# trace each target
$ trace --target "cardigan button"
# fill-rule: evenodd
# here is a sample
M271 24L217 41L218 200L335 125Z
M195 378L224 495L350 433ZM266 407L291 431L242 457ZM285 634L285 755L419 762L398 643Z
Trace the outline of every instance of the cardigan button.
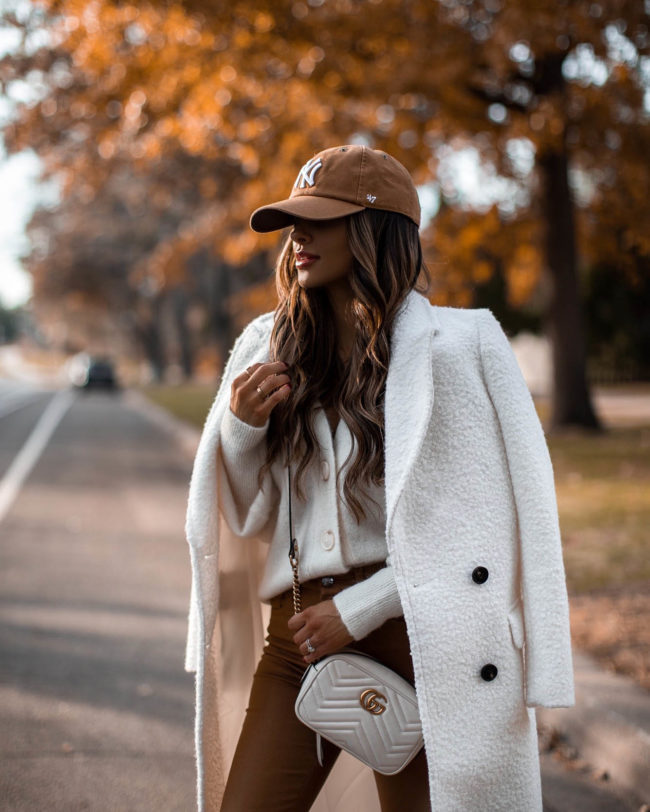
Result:
M472 579L478 584L483 584L488 578L489 573L486 567L478 566L473 570L472 575Z
M323 480L328 480L330 472L330 468L329 464L327 460L321 460L321 472Z
M322 534L321 539L321 545L325 551L329 551L333 549L335 543L333 531L327 530Z
M333 576L325 576L321 578L321 583L323 587L330 587L334 585L335 580Z
M498 671L497 667L493 663L488 663L482 667L481 671L481 675L482 679L486 681L490 681L494 679L497 675Z

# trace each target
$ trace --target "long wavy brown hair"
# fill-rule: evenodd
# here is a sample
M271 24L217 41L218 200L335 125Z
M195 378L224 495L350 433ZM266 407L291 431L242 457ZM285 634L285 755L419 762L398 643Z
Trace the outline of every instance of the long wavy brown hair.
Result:
M275 270L278 299L270 342L270 359L286 361L291 379L291 395L272 409L267 437L267 457L259 472L259 483L280 453L284 462L299 460L294 481L297 497L304 499L304 472L318 448L313 419L317 400L326 408L333 406L349 428L358 450L346 476L342 493L358 524L365 515L362 501L355 495L363 481L384 485L384 404L385 386L390 356L390 337L395 316L400 304L412 288L427 294L431 284L430 274L424 262L417 226L407 216L383 210L366 209L346 217L347 240L354 258L350 281L353 297L350 305L356 329L352 351L345 364L337 352L337 331L332 308L324 287L305 289L299 285L291 236L287 237L278 257ZM344 465L348 464L355 450L354 442ZM426 286L417 287L421 273Z

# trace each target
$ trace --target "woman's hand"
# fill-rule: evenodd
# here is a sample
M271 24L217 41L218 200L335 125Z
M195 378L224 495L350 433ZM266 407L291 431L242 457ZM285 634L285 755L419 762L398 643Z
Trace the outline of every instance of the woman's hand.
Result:
M290 394L290 377L284 372L288 367L283 361L253 364L234 379L231 386L230 410L241 420L255 427L260 427L265 424L273 408L281 401L285 400ZM265 396L264 400L257 388L261 389Z
M333 601L325 600L294 615L288 621L288 629L297 631L293 638L306 663L314 662L322 657L335 652L352 642L354 638L349 634ZM307 637L315 649L310 655L307 651Z

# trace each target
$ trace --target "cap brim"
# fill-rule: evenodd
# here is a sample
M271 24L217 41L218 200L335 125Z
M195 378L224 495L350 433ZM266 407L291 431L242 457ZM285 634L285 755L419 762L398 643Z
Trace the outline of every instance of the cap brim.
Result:
M250 226L254 231L264 233L284 228L291 225L295 217L314 220L327 220L345 216L364 210L364 206L336 199L310 195L303 195L281 201L256 209L250 217Z

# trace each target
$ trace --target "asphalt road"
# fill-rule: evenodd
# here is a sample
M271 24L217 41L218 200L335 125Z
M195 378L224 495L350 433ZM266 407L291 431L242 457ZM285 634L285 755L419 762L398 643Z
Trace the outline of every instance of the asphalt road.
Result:
M76 394L56 424L38 457L16 466L17 455L34 434L48 407L60 396L0 380L0 504L7 499L7 483L31 469L0 518L0 810L94 810L98 812L194 809L193 715L194 711L194 676L182 670L190 580L189 558L183 531L184 509L191 464L160 429L107 393ZM9 402L19 406L3 415ZM20 405L29 391L31 399Z
M194 675L184 672L183 663L190 581L190 567L183 527L191 458L163 427L128 405L122 395L45 391L30 383L0 379L0 811L5 812L77 812L170 812L195 810L193 741ZM569 769L550 754L542 754L545 812L621 812L640 808L629 797L587 770Z

